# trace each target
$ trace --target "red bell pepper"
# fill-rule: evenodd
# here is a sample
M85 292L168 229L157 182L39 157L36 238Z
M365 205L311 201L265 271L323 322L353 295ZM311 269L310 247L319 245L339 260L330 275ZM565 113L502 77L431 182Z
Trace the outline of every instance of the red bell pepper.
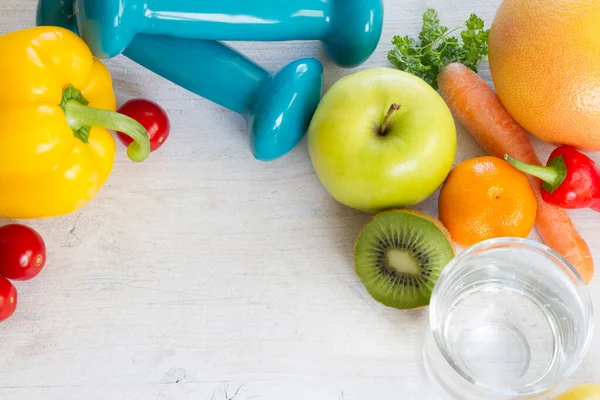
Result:
M504 158L519 170L542 180L542 198L547 202L565 209L576 209L589 208L600 212L600 172L592 159L571 147L564 145L556 148L549 156L546 166L542 166L526 164L507 155Z

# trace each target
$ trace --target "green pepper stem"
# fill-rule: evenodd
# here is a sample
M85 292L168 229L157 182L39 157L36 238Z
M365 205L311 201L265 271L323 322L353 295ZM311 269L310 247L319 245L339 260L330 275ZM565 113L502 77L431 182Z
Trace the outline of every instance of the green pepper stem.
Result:
M563 164L562 165L553 165L543 166L527 164L513 158L506 154L504 158L507 161L517 169L525 173L540 179L545 183L545 187L549 192L553 192L564 180L566 176L566 169Z
M135 162L140 162L145 160L150 154L150 145L148 133L144 127L137 121L125 115L113 111L101 109L92 108L82 104L75 100L68 100L64 106L64 111L68 125L75 131L86 126L95 126L124 133L131 137L133 141L127 148L128 157Z

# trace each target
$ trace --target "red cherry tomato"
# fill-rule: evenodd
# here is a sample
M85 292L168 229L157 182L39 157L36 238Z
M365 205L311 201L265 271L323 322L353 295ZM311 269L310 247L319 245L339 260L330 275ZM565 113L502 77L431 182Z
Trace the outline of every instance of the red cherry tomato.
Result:
M16 289L10 281L4 277L0 277L0 322L4 321L9 318L13 314L16 309L17 305L17 299L18 297Z
M132 99L123 104L118 110L119 113L129 116L141 124L147 130L150 140L151 152L155 151L162 146L167 139L170 133L170 122L166 112L161 106L151 100L137 98L139 99ZM129 136L121 132L117 132L118 137L123 144L127 147L133 140Z
M33 229L24 225L18 224L11 224L0 227L0 275L13 280L29 280L38 275L44 266L46 261L46 246L41 236Z

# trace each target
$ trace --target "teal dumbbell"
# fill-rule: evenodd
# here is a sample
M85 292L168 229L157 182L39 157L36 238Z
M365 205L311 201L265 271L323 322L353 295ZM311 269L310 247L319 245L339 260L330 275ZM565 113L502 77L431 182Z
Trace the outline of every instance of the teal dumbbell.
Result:
M382 32L384 7L383 0L227 0L223 1L205 0L75 0L79 32L98 58L109 58L119 55L126 49L137 34L155 34L194 39L233 41L260 41L321 40L327 52L334 62L343 67L355 67L368 59L377 47Z

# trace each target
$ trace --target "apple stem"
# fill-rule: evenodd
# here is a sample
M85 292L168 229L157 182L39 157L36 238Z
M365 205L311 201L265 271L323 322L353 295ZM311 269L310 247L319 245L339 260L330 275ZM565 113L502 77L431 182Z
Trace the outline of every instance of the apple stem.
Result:
M380 136L386 136L387 134L387 124L389 119L394 112L400 109L400 105L393 103L390 107L387 113L384 118L379 132Z

